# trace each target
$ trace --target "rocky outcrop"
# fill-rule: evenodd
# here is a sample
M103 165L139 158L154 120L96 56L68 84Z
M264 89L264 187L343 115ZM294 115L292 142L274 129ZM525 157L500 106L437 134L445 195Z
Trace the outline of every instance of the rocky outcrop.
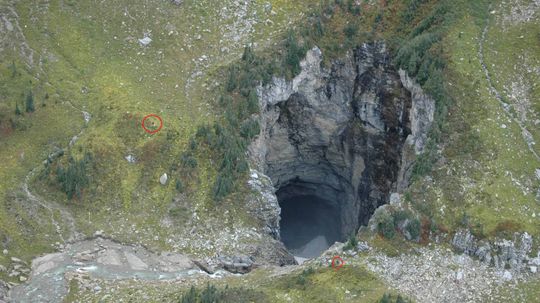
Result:
M248 197L246 204L249 213L261 222L261 228L265 233L270 235L275 239L279 240L280 230L279 224L280 216L280 210L277 198L275 194L275 189L269 177L258 171L252 169L250 172L250 178L248 182L249 187L256 193Z
M534 273L537 271L537 267L540 263L540 252L538 258L534 258L529 256L531 254L533 245L533 238L527 232L523 233L516 233L513 240L501 239L495 241L491 243L485 240L477 240L467 229L463 229L456 232L452 240L453 247L458 251L477 258L484 263L495 267L500 270L509 268L515 271L520 271L524 269L529 270Z
M322 53L318 48L311 49L301 63L302 72L290 81L276 77L270 85L257 89L262 108L261 123L261 135L250 145L250 154L256 168L270 177L281 202L302 195L312 195L324 200L330 210L329 216L339 217L341 239L353 232L362 224L366 224L373 211L379 206L388 202L390 193L404 187L413 158L423 150L429 127L433 119L434 104L407 75L394 69L390 62L384 43L363 44L344 58L334 62L329 69L321 67Z
M244 274L249 272L253 269L254 263L253 259L247 256L235 256L231 257L225 256L220 256L218 259L220 262L222 268L232 273Z
M142 275L152 279L164 279L173 280L180 276L184 276L196 271L196 266L189 257L178 253L168 252L154 253L141 246L130 246L99 237L95 239L82 241L67 245L63 251L38 257L32 261L32 270L28 282L12 288L9 295L16 302L43 302L43 298L47 298L51 302L60 302L67 293L69 281L73 279L79 282L81 289L92 290L96 284L94 278L109 280L123 279L135 277Z

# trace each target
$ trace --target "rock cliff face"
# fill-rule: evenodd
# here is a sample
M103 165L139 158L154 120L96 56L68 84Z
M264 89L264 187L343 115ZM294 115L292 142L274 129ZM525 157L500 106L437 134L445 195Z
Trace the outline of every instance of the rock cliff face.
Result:
M333 240L342 240L368 221L375 209L388 201L390 193L406 186L410 168L415 155L422 152L429 127L433 119L434 104L406 74L393 69L383 42L363 45L352 51L344 59L333 62L329 69L321 68L322 54L318 48L311 49L301 64L302 72L291 81L275 78L272 84L258 89L262 110L261 121L261 134L250 147L250 154L258 171L270 177L277 192L277 196L282 209L286 203L292 203L300 197L311 197L324 205L327 216L338 218ZM304 209L308 213L314 209Z
M487 265L493 266L497 269L502 270L508 267L514 271L529 270L533 273L537 272L540 265L540 251L536 257L531 256L533 244L533 238L527 233L515 233L513 240L502 239L492 242L484 240L477 240L467 229L463 229L456 232L452 240L452 244L456 250L477 258Z

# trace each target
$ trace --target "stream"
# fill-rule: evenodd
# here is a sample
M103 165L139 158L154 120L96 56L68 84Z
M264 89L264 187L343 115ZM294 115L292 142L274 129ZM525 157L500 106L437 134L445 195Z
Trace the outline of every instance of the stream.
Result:
M92 279L111 280L121 280L129 279L153 281L176 280L180 278L204 276L219 278L226 274L223 270L210 275L201 270L186 256L180 254L167 252L157 253L151 252L143 247L120 244L111 240L98 237L90 240L86 240L72 244L68 244L62 252L48 254L37 258L32 261L32 272L28 282L14 287L9 294L12 302L30 303L45 302L61 302L68 293L69 289L68 284L70 279L76 279L82 287L94 291L100 291L99 287L94 287Z

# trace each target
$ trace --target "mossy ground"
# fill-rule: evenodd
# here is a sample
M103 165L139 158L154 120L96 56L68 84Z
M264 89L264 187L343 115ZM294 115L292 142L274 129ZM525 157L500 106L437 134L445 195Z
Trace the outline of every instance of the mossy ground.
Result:
M506 35L502 37L498 25L500 15L487 13L488 7L484 5L477 14L484 15L486 19L475 17L473 13L464 14L449 32L444 42L445 52L448 56L447 85L455 103L449 112L444 147L442 156L445 161L440 161L433 173L433 178L420 181L412 187L413 199L417 206L435 217L453 230L465 224L471 226L478 236L491 238L502 235L498 234L501 228L500 223L504 221L516 223L506 225L517 226L516 231L526 231L535 236L539 235L540 205L535 199L536 191L540 185L534 174L535 168L540 167L540 163L529 150L517 123L506 114L499 102L489 90L489 83L483 71L478 54L480 41L485 22L488 22L488 32L484 48L486 63L495 83L511 83L518 72L508 66L523 64L524 59L508 54L517 48L524 51L524 57L535 57L538 53L533 51L537 46L533 40ZM531 89L530 93L531 107L538 98ZM524 76L526 81L535 81L528 74ZM530 52L524 50L534 44ZM514 40L506 43L505 38Z
M272 49L288 28L304 20L311 7L311 1L269 1L275 14L269 13L263 1L253 1L257 24L233 16L237 8L228 11L229 19L223 17L221 7L234 1L187 1L179 8L167 1L95 1L5 2L15 8L28 45L35 50L34 60L41 63L29 68L17 51L4 51L0 67L0 110L2 125L0 137L0 241L11 253L26 260L52 249L51 244L60 240L45 209L29 202L21 189L26 176L57 147L65 147L73 136L84 130L78 141L68 152L77 158L90 151L94 156L96 168L91 172L92 184L79 199L69 201L54 185L37 178L30 183L31 190L47 200L56 201L74 214L78 229L88 234L100 229L120 240L144 243L158 249L172 249L171 235L183 232L193 210L205 221L225 222L229 229L235 229L235 220L248 227L252 223L241 210L242 193L223 202L216 213L212 209L211 190L218 169L202 149L195 155L199 169L183 195L176 193L175 182L179 177L174 168L199 124L215 121L221 114L214 107L222 69L239 58L246 43L257 43L256 49ZM488 14L487 1L455 1L453 6L459 19L448 30L442 43L448 63L445 82L454 102L447 117L442 159L436 166L431 177L418 180L411 188L411 200L415 207L452 229L460 227L465 216L478 235L484 237L497 237L503 221L513 229L540 236L540 205L534 198L540 183L533 174L540 163L528 150L518 125L508 117L490 91L478 57L479 42L485 21L489 27L485 48L485 61L495 86L511 103L526 99L527 120L522 122L540 143L537 120L540 96L538 74L523 71L529 66L539 66L538 22L503 23L510 7L493 5L494 14ZM338 276L331 269L318 269L304 285L294 285L296 275L270 280L252 278L269 298L281 301L334 298L353 302L364 295L367 303L379 298L387 289L365 269L353 266L342 270ZM363 5L360 17L344 10L330 20L327 33L318 43L327 58L336 58L357 43L374 38L392 38L401 31L398 17L407 7L405 0L379 5ZM154 135L146 134L140 126L140 119L149 113L159 114L165 123L162 131ZM35 96L36 112L15 117L15 102L24 107L25 94L31 89ZM410 23L416 26L438 1L425 1ZM359 34L353 39L345 39L344 29L350 22L358 24ZM148 47L139 46L137 40L147 34L154 40ZM168 184L162 187L157 180L164 171L171 175ZM80 109L90 112L93 119L85 126ZM131 165L123 158L129 154L135 155L139 162ZM534 282L522 285L534 299ZM9 257L0 255L0 264L8 265ZM15 121L15 130L5 123L10 117ZM163 224L163 217L171 217L174 224ZM175 285L169 293L179 292ZM401 247L402 242L389 244ZM148 294L157 294L148 287Z
M2 241L12 254L27 260L36 255L51 250L50 244L60 240L52 225L47 211L28 202L20 189L28 173L37 166L39 175L41 163L56 147L65 148L73 136L83 130L78 142L66 153L77 158L89 151L94 157L95 169L91 171L91 186L84 191L81 198L70 201L54 184L35 177L29 184L31 190L46 200L55 201L73 213L79 229L88 235L100 229L130 243L142 241L163 249L171 248L166 236L180 231L186 222L176 222L173 228L163 226L161 220L168 214L173 198L186 199L178 194L175 188L176 175L173 168L198 124L211 123L220 112L213 110L217 80L211 75L233 60L238 60L246 43L270 44L309 9L303 1L259 1L251 3L246 17L234 16L242 9L233 5L233 1L185 1L181 7L166 1L149 1L138 3L131 1L102 2L96 1L51 1L40 3L12 1L5 4L15 10L26 41L11 41L14 51L4 50L0 67L1 111L3 124L1 140L0 226ZM191 207L197 210L199 216L212 216L211 186L217 170L205 154L197 154L200 174L194 177L194 185L188 192ZM163 129L155 135L146 134L140 126L141 117L152 113L160 115L164 123ZM24 109L25 96L30 89L34 93L36 112L19 117L15 116L16 101ZM34 51L34 66L27 66L17 50L21 43L27 43ZM225 204L216 215L223 219L223 212L235 216L235 203ZM142 47L136 40L148 35L154 40L148 47ZM159 184L159 175L169 173L169 182L165 187ZM92 113L92 120L85 126L81 110ZM135 155L138 163L130 164L123 158L129 154ZM18 124L13 130L7 121L11 118ZM28 214L33 206L33 217ZM229 6L229 12L220 9Z

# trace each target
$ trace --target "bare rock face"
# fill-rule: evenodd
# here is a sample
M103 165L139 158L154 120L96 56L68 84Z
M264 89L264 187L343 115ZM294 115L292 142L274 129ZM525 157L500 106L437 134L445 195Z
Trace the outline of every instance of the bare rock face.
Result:
M434 102L402 71L398 71L391 66L388 53L383 43L365 44L352 51L343 59L333 62L330 68L321 68L322 52L316 47L309 51L301 64L302 72L291 81L275 78L270 85L257 89L262 108L260 137L250 145L250 154L258 170L271 178L280 203L302 196L311 196L324 202L330 216L338 218L338 235L343 239L367 221L377 207L388 202L390 193L405 187L409 171L415 156L423 151L428 131L433 120Z
M249 197L246 204L250 213L261 222L262 228L265 232L270 235L275 239L279 240L280 228L279 230L280 210L277 198L275 194L275 189L269 177L253 169L250 172L250 177L248 184L257 194Z
M478 240L472 235L468 229L463 229L456 232L452 240L453 247L458 251L477 258L482 262L487 265L493 266L500 270L510 267L514 271L519 272L524 269L536 266L536 259L530 256L533 245L533 237L527 233L516 233L513 240L501 239L490 243L484 240Z

